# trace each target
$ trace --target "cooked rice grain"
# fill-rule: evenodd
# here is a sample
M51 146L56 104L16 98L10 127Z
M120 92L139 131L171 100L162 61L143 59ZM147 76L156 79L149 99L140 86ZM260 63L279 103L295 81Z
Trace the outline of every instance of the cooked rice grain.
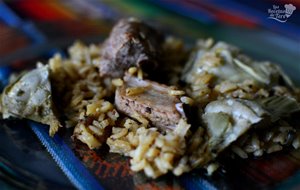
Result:
M118 78L119 79L114 79L112 80L112 84L117 87L122 86L124 83L122 79Z
M144 87L129 87L127 88L126 89L126 95L128 96L132 96L140 94L145 92L146 88Z
M169 95L176 96L181 96L185 94L185 91L179 90L175 90L171 89L168 91Z

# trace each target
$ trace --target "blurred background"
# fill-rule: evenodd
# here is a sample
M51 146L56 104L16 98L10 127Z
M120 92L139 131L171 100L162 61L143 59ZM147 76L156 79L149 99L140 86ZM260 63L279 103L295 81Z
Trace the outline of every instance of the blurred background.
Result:
M228 42L240 47L243 51L260 60L270 60L281 65L297 84L300 84L300 1L296 0L201 0L128 0L124 1L118 0L9 0L0 2L0 65L4 67L9 66L17 71L26 68L31 64L35 64L37 60L45 60L57 52L62 52L76 40L80 40L87 43L99 43L107 36L114 22L123 17L135 16L151 23L167 33L182 37L190 44L194 44L197 38L205 38L210 37ZM45 179L47 186L52 188L63 187L63 189L73 188L69 182L39 143L33 133L26 134L32 137L30 142L25 143L21 140L17 141L12 140L20 134L11 129L9 133L1 127L0 134L1 144L0 151L1 158L0 187L11 188L9 184L18 173L6 173L10 168L23 174L34 175L37 181L41 178ZM274 14L275 10L287 9L287 13L284 17ZM6 74L0 74L0 80L7 80ZM36 156L32 150L38 150L40 155ZM6 142L8 146L1 146ZM285 5L293 5L286 8ZM6 176L14 175L10 178Z
M260 59L268 59L284 65L286 71L295 79L300 79L296 71L300 66L294 61L299 60L300 48L300 0L278 0L274 1L268 0L185 0L129 0L123 1L113 0L9 0L0 3L0 48L1 64L11 64L19 58L23 60L31 59L38 55L56 51L61 47L70 45L76 38L87 42L100 42L109 31L113 23L121 17L135 16L157 24L161 29L173 34L178 35L192 42L197 38L210 37L229 42L238 46L248 53ZM292 4L296 8L284 23L270 18L270 10L279 9L285 9L284 4Z

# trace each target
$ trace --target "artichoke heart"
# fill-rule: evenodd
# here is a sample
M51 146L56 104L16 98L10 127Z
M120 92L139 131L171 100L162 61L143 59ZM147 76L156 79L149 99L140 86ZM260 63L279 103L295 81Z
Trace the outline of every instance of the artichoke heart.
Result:
M1 110L3 118L13 117L24 118L28 119L45 124L50 125L49 133L52 137L61 125L56 116L53 102L52 97L49 66L39 66L39 67L21 76L15 81L7 86L4 90L1 96Z
M214 101L208 104L205 109L205 114L203 114L203 120L206 125L209 138L208 143L209 148L213 153L217 154L223 150L236 140L247 131L255 124L259 122L263 119L263 115L268 113L258 104L252 101L239 99L226 99Z

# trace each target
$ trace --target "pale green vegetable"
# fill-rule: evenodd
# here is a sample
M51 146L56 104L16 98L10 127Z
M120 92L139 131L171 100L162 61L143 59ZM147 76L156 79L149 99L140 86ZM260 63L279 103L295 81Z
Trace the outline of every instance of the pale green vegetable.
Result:
M202 166L214 159L224 150L249 130L255 126L268 126L275 122L282 117L287 116L294 112L300 111L300 106L295 99L288 97L279 97L275 96L268 98L262 99L255 101L240 99L223 99L210 102L205 108L205 112L202 116L207 135L207 140L200 148L202 151L201 155L202 156L192 161L198 166Z
M255 124L261 121L263 118L263 116L268 113L258 104L254 102L246 100L236 99L226 99L214 101L208 104L205 109L205 113L202 117L204 122L206 125L209 138L208 142L209 150L217 154L223 150L236 140L242 135L246 132Z
M245 64L239 60L237 59L233 59L233 62L239 67L254 78L258 81L263 83L268 84L270 83L269 77L267 73L261 72L261 70L255 69L252 65L252 67L246 64Z
M279 79L283 79L285 85L291 88L294 88L293 84L287 75L283 71L280 67L276 65L269 62L260 62L253 60L244 54L236 47L223 42L217 42L215 45L203 48L202 45L191 54L190 59L185 67L183 72L182 79L189 84L193 84L203 73L209 73L215 75L215 83L219 83L225 80L236 83L242 82L246 80L253 80L262 86L270 86L276 84L278 85L280 81Z
M220 113L208 113L205 115L204 116L205 121L209 127L208 130L209 135L210 133L210 137L218 137L222 135L230 128L232 128L232 124L230 115L227 114L222 112L218 112Z
M216 158L224 149L228 147L241 136L254 126L262 121L267 113L259 104L253 101L244 100L240 99L224 99L210 102L205 108L205 112L202 116L204 124L204 128L206 129L205 140L197 149L196 153L193 153L190 160L192 167L202 167L204 166Z
M55 114L52 98L51 86L49 70L48 66L41 66L21 76L15 81L7 86L4 90L1 96L1 111L4 119L12 116L13 117L24 118L28 119L45 124L50 125L49 133L52 137L55 134L60 126L60 124Z
M300 106L296 99L292 98L293 97L279 96L275 96L271 97L259 100L258 101L266 111L268 111L271 118L271 121L274 122L278 120L282 117L288 116L292 113L299 111L300 111Z

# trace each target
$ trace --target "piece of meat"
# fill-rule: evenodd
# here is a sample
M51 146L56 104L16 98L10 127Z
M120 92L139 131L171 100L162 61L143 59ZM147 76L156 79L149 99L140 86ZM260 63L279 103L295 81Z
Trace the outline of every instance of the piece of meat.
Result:
M169 95L169 91L171 88L167 86L151 81L146 80L142 80L138 78L126 75L124 78L125 83L122 87L117 88L115 98L115 104L117 109L127 115L133 117L136 113L144 117L149 120L152 125L157 127L164 131L166 129L173 129L180 119L185 116L183 109L183 104L177 96ZM128 95L127 90L131 88L144 88L145 90L133 95Z
M102 57L100 61L96 64L99 70L101 76L122 77L124 73L124 71L133 66L141 67L146 69L154 69L157 65L159 54L161 47L161 42L163 41L163 37L154 29L138 20L134 18L120 20L114 27L111 32L109 37L104 43L102 47L101 53Z

